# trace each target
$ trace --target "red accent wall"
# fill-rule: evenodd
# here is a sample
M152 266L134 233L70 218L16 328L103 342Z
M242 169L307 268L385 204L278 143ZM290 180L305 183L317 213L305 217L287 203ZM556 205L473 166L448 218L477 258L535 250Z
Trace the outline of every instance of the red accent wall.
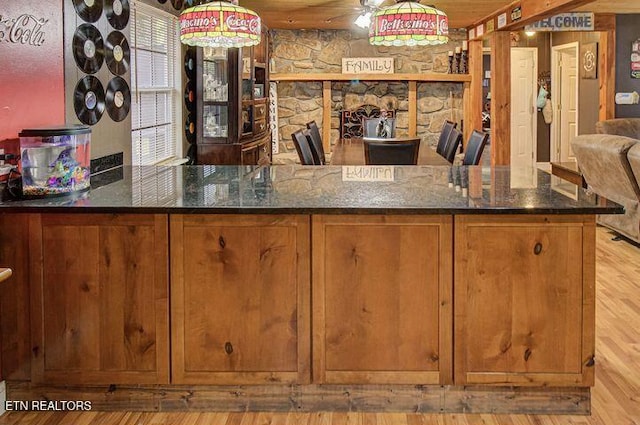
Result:
M63 0L0 1L0 140L18 137L18 133L24 128L64 124L65 118L63 46ZM19 25L13 25L17 19ZM47 21L41 25L40 20Z

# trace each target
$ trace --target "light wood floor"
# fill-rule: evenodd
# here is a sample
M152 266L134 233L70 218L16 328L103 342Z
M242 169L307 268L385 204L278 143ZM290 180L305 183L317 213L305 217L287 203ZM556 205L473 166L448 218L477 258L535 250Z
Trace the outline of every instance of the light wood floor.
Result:
M597 362L596 384L592 393L592 416L462 415L430 415L350 413L313 413L309 414L285 413L136 413L129 412L107 413L96 412L78 413L9 413L0 418L0 425L10 424L31 425L211 425L286 425L301 424L416 425L420 424L451 425L640 425L640 248L623 241L613 242L611 233L600 227L597 233Z

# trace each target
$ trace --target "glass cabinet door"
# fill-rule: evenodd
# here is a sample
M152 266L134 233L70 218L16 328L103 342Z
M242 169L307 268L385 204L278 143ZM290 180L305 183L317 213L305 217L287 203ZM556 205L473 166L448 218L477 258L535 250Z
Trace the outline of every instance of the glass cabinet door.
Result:
M228 111L229 91L228 50L223 48L215 48L203 47L202 74L202 136L205 138L226 138L228 135L229 115Z

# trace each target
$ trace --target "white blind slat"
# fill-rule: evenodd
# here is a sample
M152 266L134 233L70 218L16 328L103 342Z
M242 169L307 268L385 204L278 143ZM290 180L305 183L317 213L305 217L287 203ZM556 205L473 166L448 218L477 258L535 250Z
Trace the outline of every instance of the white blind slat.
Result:
M179 84L179 77L175 71L179 50L178 31L179 27L177 18L145 4L133 2L131 32L132 47L131 52L132 96L132 148L133 155L132 162L135 165L151 165L178 155L179 137L180 131L178 126L181 100Z

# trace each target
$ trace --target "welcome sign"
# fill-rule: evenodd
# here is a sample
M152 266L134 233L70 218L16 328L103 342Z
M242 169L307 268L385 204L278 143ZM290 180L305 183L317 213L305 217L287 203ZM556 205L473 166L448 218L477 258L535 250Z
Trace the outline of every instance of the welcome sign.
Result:
M591 12L575 12L573 13L566 13L553 16L530 25L525 26L526 31L594 31L594 14Z

